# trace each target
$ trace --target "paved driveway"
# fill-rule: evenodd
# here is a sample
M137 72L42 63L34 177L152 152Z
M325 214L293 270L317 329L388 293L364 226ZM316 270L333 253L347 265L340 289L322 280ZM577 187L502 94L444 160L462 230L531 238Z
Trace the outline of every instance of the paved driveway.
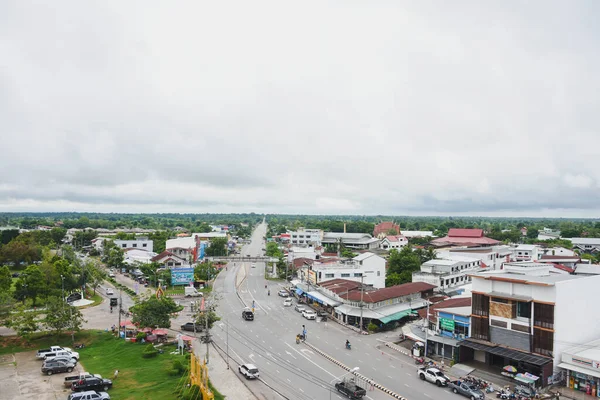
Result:
M79 364L72 373L66 373L49 376L43 375L40 370L42 364L41 360L36 359L34 351L26 352L0 356L0 399L5 400L46 400L65 399L71 391L63 387L64 378L79 373L80 369Z

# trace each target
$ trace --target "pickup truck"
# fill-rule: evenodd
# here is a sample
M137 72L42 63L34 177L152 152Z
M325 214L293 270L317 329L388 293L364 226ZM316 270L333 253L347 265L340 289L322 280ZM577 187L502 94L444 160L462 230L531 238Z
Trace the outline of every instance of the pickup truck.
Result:
M45 349L41 349L37 351L36 357L39 359L44 359L48 352L49 353L54 353L60 351L73 351L69 348L67 347L53 346L49 347L51 348Z
M470 383L459 380L455 380L457 381L452 381L448 383L448 387L456 394L460 394L467 397L471 400L484 400L486 395L474 385Z
M77 380L73 382L71 387L72 391L76 392L81 391L88 391L92 390L99 391L106 391L113 386L111 380L94 377L90 377L92 378L88 378L81 380Z
M421 380L425 380L431 383L435 383L438 387L447 386L449 381L442 371L437 368L427 367L420 367L417 372L418 375Z
M89 378L102 378L101 375L95 374L94 375L84 372L83 372L78 375L71 376L67 377L64 378L64 386L68 388L71 388L73 383L77 381L82 380Z
M352 400L360 399L366 395L366 390L356 385L355 383L346 381L343 381L335 383L335 387L337 391L343 394Z
M44 353L43 360L47 361L59 357L67 357L73 359L75 363L77 363L79 359L79 353L77 352L70 351L64 350L60 350L60 351Z

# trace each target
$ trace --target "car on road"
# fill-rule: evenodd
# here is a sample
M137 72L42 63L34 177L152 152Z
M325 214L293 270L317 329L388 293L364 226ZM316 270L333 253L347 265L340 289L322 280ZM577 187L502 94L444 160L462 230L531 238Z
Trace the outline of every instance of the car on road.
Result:
M417 372L418 376L421 380L425 380L431 383L433 383L440 387L443 386L447 386L449 379L445 376L443 372L437 368L420 367Z
M279 292L278 290L278 295L281 297L289 297L289 293L285 290L280 290Z
M283 301L283 305L286 307L292 306L293 302L291 298L287 298Z
M202 327L200 324L196 324L193 322L189 322L182 325L181 326L181 330L194 332L194 331L198 332L202 331Z
M81 293L78 292L70 294L66 299L66 303L71 303L75 301L83 299Z
M108 379L105 379L94 377L90 378L85 378L85 379L73 382L71 390L75 392L95 390L97 391L99 390L106 391L112 387L112 381Z
M343 381L335 383L335 387L337 391L343 394L352 400L357 400L363 398L367 394L365 389L360 387L353 382L349 381Z
M299 304L296 304L297 305L293 308L298 312L301 313L307 309L303 306Z
M114 295L114 292L112 288L107 287L105 290L106 290L106 295Z
M455 380L448 383L448 387L452 390L452 392L456 394L460 394L472 400L485 400L485 395L478 387L471 383L459 380Z
M104 392L88 391L82 392L76 392L72 393L68 396L67 400L110 400L110 397L108 393Z
M109 272L108 276L112 278L115 278L115 273L113 272Z
M43 364L41 368L41 372L45 374L50 375L57 373L70 372L74 370L75 364L71 362L72 363L61 361L48 361Z
M246 307L242 312L242 317L244 320L253 321L254 319L254 314L252 310Z
M259 378L259 371L257 367L255 365L251 364L243 364L238 367L239 372L247 379L255 379Z
M303 317L309 320L316 320L317 314L314 310L306 309L308 310L303 311L302 314Z

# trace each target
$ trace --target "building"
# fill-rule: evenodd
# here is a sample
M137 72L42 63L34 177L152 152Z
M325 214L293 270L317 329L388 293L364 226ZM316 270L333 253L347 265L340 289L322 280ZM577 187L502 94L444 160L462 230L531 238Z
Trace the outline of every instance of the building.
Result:
M579 391L595 397L600 397L600 340L597 339L590 342L583 343L564 350L562 353L559 368L564 371L564 375L559 375L558 379L554 379L555 383L565 377L565 386L571 389Z
M574 273L578 275L586 275L590 276L595 275L600 275L600 265L594 264L585 264L581 263L583 264L576 264Z
M228 231L218 231L216 232L192 233L191 237L193 238L197 237L202 241L209 241L212 239L219 238L226 239L228 242L230 239Z
M321 257L314 247L299 247L295 246L288 249L287 260L289 262L293 262L294 259L301 258L305 258L313 260L317 260Z
M140 264L147 264L152 262L152 260L157 254L153 252L134 248L124 249L124 262L129 265Z
M539 251L542 255L561 256L575 256L577 255L573 250L567 249L563 247L542 247Z
M553 230L549 228L544 228L538 232L538 236L537 239L540 240L551 240L560 239L561 232L558 230Z
M408 240L405 236L401 235L391 235L383 238L379 244L380 249L388 251L392 249L400 249L408 244Z
M494 239L488 238L483 235L483 229L469 229L451 228L446 236L441 238L435 239L430 242L434 245L442 247L453 246L489 246L498 245L500 242Z
M374 238L369 234L355 233L347 233L327 232L323 234L322 245L334 245L336 246L340 244L347 248L361 250L378 249L380 239Z
M393 222L382 222L374 226L373 237L380 239L382 239L392 232L393 232L393 235L400 235L400 226Z
M481 260L476 258L453 255L449 258L438 258L430 260L422 264L419 271L412 273L412 282L424 282L432 285L436 287L436 291L440 291L445 292L463 285L469 284L471 280L469 274L478 271L481 267Z
M136 249L145 250L153 253L153 241L146 239L136 239L134 240L114 240L114 242L117 246L122 249Z
M339 259L314 261L312 266L305 266L299 270L299 276L300 280L310 282L311 285L318 285L329 280L342 279L363 283L367 286L371 286L375 288L385 288L386 263L385 259L370 252L366 252L355 257L349 260L337 260Z
M323 231L319 229L310 229L300 228L296 231L288 231L287 233L290 239L290 243L294 246L307 246L309 245L320 246L323 238Z
M600 284L600 276L572 275L559 270L550 265L533 262L504 264L504 270L472 273L472 297L471 338L460 343L460 362L474 359L496 367L500 371L504 365L513 365L522 373L526 372L541 378L541 382L544 386L558 370L562 352L574 343L584 343L595 338L600 330L600 309L591 299Z
M446 249L438 250L436 252L438 258L452 259L455 256L469 257L481 260L481 268L501 269L503 264L510 261L513 251L511 247L503 245L489 247L485 246L479 247L454 247Z
M190 263L189 263L188 259L182 258L174 254L167 250L166 250L161 253L155 256L151 260L152 262L156 262L160 264L166 268L185 268L190 267Z
M413 238L417 238L434 237L433 232L434 231L412 231L404 230L400 233L404 236L409 239Z
M600 238L565 238L572 241L574 250L579 250L586 253L595 253L600 251Z
M520 244L513 250L513 255L511 259L513 261L534 261L539 259L539 246L536 245Z
M573 268L578 264L582 263L582 259L578 256L565 256L547 255L543 255L538 259L542 262L561 264L562 265Z

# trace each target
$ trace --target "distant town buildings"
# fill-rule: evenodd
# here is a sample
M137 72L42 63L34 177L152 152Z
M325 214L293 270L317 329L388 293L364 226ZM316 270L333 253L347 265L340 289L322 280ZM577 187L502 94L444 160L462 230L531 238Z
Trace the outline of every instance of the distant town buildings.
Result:
M336 245L341 244L345 247L352 249L362 250L377 249L379 246L379 239L373 238L370 234L356 233L349 233L327 232L323 234L322 245Z
M382 222L374 226L373 236L379 239L383 239L385 237L389 235L400 235L400 226L393 222Z
M501 243L497 240L485 237L482 229L467 229L451 228L445 237L434 239L431 243L436 246L442 247L455 246L492 246Z
M336 259L329 261L323 260L319 261L315 261L310 265L304 265L299 271L299 277L301 281L305 281L315 285L329 280L338 279L343 279L362 283L375 288L385 288L386 263L385 259L373 253L367 252L359 255L351 259L342 260Z

